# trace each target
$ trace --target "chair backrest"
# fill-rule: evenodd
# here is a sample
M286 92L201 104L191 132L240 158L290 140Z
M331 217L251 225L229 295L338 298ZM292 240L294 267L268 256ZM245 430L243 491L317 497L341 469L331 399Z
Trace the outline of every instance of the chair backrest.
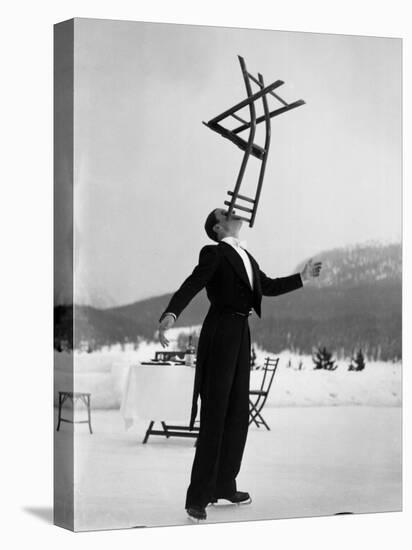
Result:
M263 369L264 372L261 386L260 391L264 391L268 393L270 390L277 368L279 362L279 358L265 357L265 363Z

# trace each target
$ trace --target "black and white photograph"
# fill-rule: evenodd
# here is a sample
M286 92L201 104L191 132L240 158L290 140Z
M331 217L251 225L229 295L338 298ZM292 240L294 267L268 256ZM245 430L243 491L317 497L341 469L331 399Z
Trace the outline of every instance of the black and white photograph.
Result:
M194 525L402 511L402 42L401 38L85 18L80 17L57 23L54 28L54 495L54 523L75 531Z

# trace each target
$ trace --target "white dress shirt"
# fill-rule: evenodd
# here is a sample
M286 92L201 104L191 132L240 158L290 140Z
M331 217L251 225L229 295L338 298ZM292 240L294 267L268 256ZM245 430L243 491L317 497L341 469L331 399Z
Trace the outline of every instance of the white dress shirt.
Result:
M228 244L234 248L241 258L245 267L246 272L250 283L251 288L253 289L253 271L249 256L245 250L246 244L245 242L238 239L234 237L229 236L229 237L222 238L220 242L224 242Z
M249 280L250 285L253 291L253 271L249 256L248 255L245 250L246 245L245 241L241 241L234 237L228 237L223 238L219 241L224 242L228 244L234 248L241 258L245 267L246 272ZM176 321L176 314L168 312L164 315L172 315Z

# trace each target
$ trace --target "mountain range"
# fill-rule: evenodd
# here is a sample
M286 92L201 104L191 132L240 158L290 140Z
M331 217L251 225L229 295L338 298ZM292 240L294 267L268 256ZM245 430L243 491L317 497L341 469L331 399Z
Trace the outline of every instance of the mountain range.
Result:
M287 348L302 353L310 353L315 346L323 345L341 356L349 356L360 346L369 358L387 360L400 358L402 351L402 250L400 244L367 243L328 250L316 255L316 259L323 261L321 276L301 289L275 298L263 298L261 320L254 315L250 319L252 340L268 351L275 353ZM100 309L89 306L58 306L55 310L55 346L64 339L78 347L83 340L95 346L122 341L135 341L140 338L153 339L159 317L166 307L172 294L166 294L121 306ZM208 301L204 289L192 301L178 319L176 326L189 326L200 325L208 309ZM76 319L73 338L71 333L73 314ZM292 271L300 271L306 259Z

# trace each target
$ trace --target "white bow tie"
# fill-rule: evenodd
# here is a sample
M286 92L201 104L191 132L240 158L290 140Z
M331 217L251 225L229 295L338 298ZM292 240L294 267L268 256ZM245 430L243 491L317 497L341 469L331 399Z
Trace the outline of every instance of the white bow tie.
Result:
M247 247L247 241L245 240L240 240L236 238L232 237L230 239L230 244L232 244L236 247L241 247L239 248L246 249ZM229 237L228 240L229 242Z
M238 246L244 249L248 248L247 247L247 241L245 240L238 240L237 243Z

